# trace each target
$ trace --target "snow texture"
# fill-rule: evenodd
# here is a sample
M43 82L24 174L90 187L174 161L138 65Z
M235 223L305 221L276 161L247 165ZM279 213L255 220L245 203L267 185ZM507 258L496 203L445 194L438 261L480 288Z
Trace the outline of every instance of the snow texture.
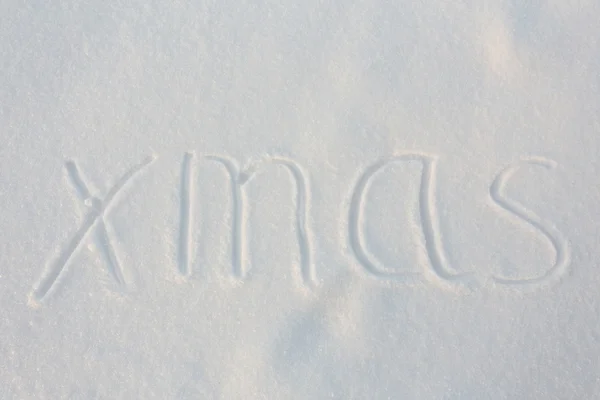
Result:
M545 399L594 399L600 392L600 158L600 2L594 0L324 1L91 1L25 2L0 1L0 399Z

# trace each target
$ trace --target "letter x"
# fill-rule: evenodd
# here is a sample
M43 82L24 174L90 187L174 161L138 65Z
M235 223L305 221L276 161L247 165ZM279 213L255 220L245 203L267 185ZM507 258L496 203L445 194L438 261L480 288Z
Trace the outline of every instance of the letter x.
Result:
M37 300L43 300L55 284L68 263L90 233L95 228L95 234L102 251L105 255L108 263L108 271L120 286L125 284L122 271L108 233L104 219L107 212L127 183L153 161L154 157L150 156L127 172L116 182L103 199L91 195L88 187L81 176L75 162L69 160L66 164L67 174L79 197L89 210L82 225L55 261L51 265L41 280L39 286L34 290L34 295Z

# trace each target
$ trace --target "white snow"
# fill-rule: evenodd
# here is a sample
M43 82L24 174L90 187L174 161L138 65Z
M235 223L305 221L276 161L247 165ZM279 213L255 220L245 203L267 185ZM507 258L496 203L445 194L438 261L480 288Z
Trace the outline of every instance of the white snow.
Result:
M265 1L23 2L0 1L0 399L591 399L600 394L600 178L600 3L594 0L480 1Z

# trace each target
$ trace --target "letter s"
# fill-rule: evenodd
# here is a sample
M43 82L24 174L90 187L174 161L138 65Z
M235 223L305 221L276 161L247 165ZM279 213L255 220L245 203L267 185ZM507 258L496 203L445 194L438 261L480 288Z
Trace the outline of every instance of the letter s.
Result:
M512 214L524 222L532 226L548 239L554 248L556 255L554 265L543 274L537 277L522 279L512 279L496 276L492 276L493 280L499 284L508 285L525 285L534 287L546 284L555 281L566 272L571 260L569 243L562 233L549 223L543 220L534 213L523 206L519 203L507 197L503 192L505 186L512 177L522 166L527 165L541 166L547 169L554 169L557 164L553 161L541 158L529 158L506 168L498 174L490 187L490 197L495 204L507 212Z

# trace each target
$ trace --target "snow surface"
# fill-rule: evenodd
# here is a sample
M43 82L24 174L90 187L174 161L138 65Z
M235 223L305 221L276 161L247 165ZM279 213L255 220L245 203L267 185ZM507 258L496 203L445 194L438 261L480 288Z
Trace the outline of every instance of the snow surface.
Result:
M591 399L600 394L600 160L600 2L595 0L393 1L206 1L54 2L5 0L0 5L0 399Z

